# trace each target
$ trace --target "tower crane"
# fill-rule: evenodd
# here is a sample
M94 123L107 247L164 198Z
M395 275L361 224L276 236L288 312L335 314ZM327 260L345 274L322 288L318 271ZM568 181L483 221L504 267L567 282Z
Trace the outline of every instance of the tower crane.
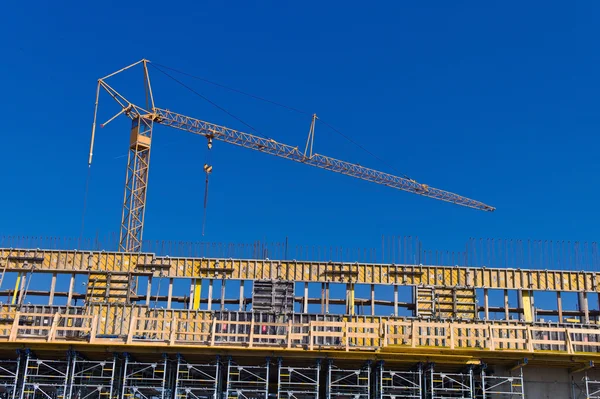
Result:
M121 107L120 111L100 126L106 125L121 115L125 115L131 119L132 123L129 146L125 188L119 239L119 250L126 252L141 252L152 137L154 125L162 125L196 134L206 137L210 149L214 140L221 141L286 159L397 189L475 209L492 212L495 208L478 201L450 192L434 188L405 177L401 177L313 152L314 130L317 117L313 115L308 137L304 151L300 151L297 147L278 142L272 139L239 131L181 114L155 106L148 66L151 61L143 59L98 80L88 162L91 166L95 137L99 98L101 89L108 93ZM142 106L131 102L106 82L108 79L138 65L143 68L146 97L146 105Z

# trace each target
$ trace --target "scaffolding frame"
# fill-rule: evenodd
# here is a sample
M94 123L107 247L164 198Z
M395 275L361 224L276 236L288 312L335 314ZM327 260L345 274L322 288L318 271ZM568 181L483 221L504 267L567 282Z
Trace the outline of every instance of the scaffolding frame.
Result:
M429 376L428 386L429 390L427 394L427 399L474 399L473 369L469 368L467 373L450 373L436 372L433 364L429 368L428 378Z
M96 361L84 359L73 353L69 385L69 393L67 399L111 399L113 395L115 376L116 356L109 360Z
M377 399L391 399L402 398L423 399L423 390L422 388L423 374L422 368L420 364L417 366L416 371L402 371L386 370L382 361L378 367L378 386Z
M163 361L150 363L148 362L136 362L131 360L128 354L126 354L123 369L123 383L121 391L121 399L165 399L170 396L166 394L167 388L167 359L164 355Z
M370 399L371 383L371 365L369 361L364 367L357 369L340 369L333 365L333 362L329 361L328 366L327 395L327 399L336 399L340 398L347 399Z
M68 385L71 363L69 354L66 360L46 360L34 358L28 350L26 354L25 366L23 374L23 380L20 391L20 399L67 399Z
M268 399L268 393L269 373L270 363L269 358L264 366L243 366L235 364L231 359L228 359L227 366L227 383L225 399Z
M15 399L16 397L20 366L20 356L15 360L3 360L0 366L0 399Z
M522 367L518 367L519 372L519 376L491 376L487 375L484 367L481 371L481 387L482 399L494 399L498 398L507 399L525 399L524 390L524 384Z
M590 380L586 373L584 378L585 384L586 394L586 398L589 399L600 399L600 381L592 380Z
M177 360L175 390L175 399L218 399L219 377L220 379L218 356L214 363L204 364L187 363L182 357L178 355Z
M320 361L317 361L315 367L294 367L284 366L281 357L278 361L278 387L277 399L319 399L319 391Z

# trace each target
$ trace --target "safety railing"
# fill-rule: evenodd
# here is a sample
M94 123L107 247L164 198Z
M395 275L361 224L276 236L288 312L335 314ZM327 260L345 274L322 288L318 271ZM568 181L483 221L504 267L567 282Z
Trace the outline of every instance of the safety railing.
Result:
M125 335L108 335L104 330L109 327L101 314L36 313L13 310L0 312L0 342L54 342L77 341L81 343L106 344L117 343L134 345L291 349L303 350L376 351L422 348L473 351L547 352L568 354L583 353L600 355L600 328L587 326L560 326L529 324L516 322L451 322L384 318L359 321L350 318L340 321L297 321L292 318L285 320L281 317L267 318L249 313L233 317L207 312L175 312L168 314L154 315L150 312L131 312L128 317Z

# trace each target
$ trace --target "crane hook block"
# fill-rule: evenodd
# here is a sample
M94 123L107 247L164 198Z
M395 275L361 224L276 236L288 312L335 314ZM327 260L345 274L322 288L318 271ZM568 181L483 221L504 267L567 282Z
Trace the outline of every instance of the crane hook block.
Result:
M206 164L204 166L204 171L207 173L205 174L210 174L212 172L213 166Z
M209 137L208 140L208 148L209 150L212 149L213 144L213 140L212 137Z

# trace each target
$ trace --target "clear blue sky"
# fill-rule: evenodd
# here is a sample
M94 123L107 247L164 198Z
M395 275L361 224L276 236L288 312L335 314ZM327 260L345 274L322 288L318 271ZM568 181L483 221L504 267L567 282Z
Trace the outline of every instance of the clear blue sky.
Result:
M490 237L595 240L600 219L598 175L600 64L600 5L595 2L380 2L376 7L362 2L275 2L193 2L174 4L166 2L21 2L10 0L3 6L0 73L3 115L0 151L3 190L0 199L0 234L78 236L80 229L96 79L142 57L310 112L314 112L403 173L429 185L466 195L498 208L491 214L443 203L219 143L214 148L206 240L236 242L261 239L282 240L286 236L296 243L374 247L383 235L417 235L431 247L461 250L468 237ZM154 136L145 238L200 241L206 144L202 138L159 126ZM123 118L98 132L86 218L86 237L119 230L129 125ZM293 145L303 145L311 121L305 116L261 103L197 81L185 81L268 136ZM243 125L155 73L157 105L246 131ZM391 172L389 167L361 151L324 126L317 125L315 151ZM141 93L141 75L119 82L124 92ZM115 109L106 96L102 99L99 120L107 120Z

